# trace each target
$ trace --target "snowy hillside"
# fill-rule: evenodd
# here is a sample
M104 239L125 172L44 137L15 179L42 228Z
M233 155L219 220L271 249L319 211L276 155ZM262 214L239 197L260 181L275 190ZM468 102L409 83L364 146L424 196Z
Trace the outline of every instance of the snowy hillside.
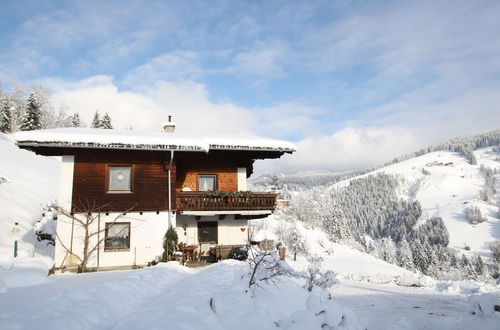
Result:
M434 152L395 164L364 175L368 175L382 172L399 176L405 179L399 190L400 197L418 200L422 208L420 223L429 218L438 216L442 218L449 233L449 247L465 253L480 252L482 256L489 256L489 244L500 238L500 221L498 213L499 209L495 204L497 195L489 202L482 201L479 195L485 184L485 178L480 172L481 165L497 171L496 177L500 178L500 155L493 146L473 151L477 161L477 165L472 165L459 153L447 151ZM473 225L465 216L465 209L471 205L478 206L487 221ZM496 180L496 191L500 193L500 180ZM344 181L337 185L345 185L350 181ZM466 245L471 250L465 250Z
M3 282L23 281L20 277L34 269L38 275L45 277L48 270L52 265L51 249L46 247L46 242L38 242L33 230L33 226L42 216L44 206L55 199L57 194L59 174L59 162L52 158L39 156L32 152L19 149L7 135L0 133L0 270L0 288ZM21 230L21 236L19 240L18 257L15 264L12 263L13 247L13 240L10 233L15 222L18 222ZM27 270L26 272L17 272L15 278L11 278L5 270L13 267ZM31 273L26 277L33 277Z

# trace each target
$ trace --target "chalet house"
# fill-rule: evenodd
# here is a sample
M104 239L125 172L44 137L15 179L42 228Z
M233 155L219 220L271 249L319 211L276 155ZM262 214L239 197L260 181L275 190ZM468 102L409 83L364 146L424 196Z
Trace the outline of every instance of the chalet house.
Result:
M79 263L75 256L83 250L84 228L73 219L79 215L80 220L89 214L98 219L90 225L89 232L98 233L90 238L89 247L96 246L96 250L89 258L88 267L110 268L146 264L161 256L163 249L163 237L169 226L176 228L180 242L190 246L197 246L203 252L213 245L238 245L248 243L248 219L266 216L274 211L276 195L268 193L247 192L247 179L252 173L254 160L276 158L295 151L295 146L289 142L255 137L243 138L185 136L174 132L174 123L167 122L164 126L165 132L147 132L77 128L71 128L18 132L15 137L18 146L40 154L57 158L61 162L58 205L67 212L58 216L55 258L56 267L71 267Z

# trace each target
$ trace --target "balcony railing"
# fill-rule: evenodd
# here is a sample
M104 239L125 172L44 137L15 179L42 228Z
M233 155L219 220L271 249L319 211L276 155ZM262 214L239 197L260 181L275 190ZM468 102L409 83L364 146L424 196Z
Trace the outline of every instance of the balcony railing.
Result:
M176 192L176 207L178 211L221 211L254 210L274 210L277 195L272 193L249 193L246 197L223 196L211 196L204 192Z

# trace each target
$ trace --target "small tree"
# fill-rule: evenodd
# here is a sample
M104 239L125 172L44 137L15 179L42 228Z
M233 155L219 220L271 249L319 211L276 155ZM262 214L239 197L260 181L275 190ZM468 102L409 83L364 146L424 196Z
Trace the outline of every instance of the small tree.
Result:
M467 218L472 224L477 224L486 221L487 219L483 217L483 216L480 210L477 206L472 205L465 209L465 214Z
M168 261L168 256L172 256L175 251L177 251L178 245L178 236L176 230L172 227L174 226L170 226L164 236L163 245L164 250L162 258L163 261Z
M312 291L315 286L319 287L326 290L338 282L336 275L332 270L323 271L321 266L322 258L318 256L309 256L308 259L309 263L305 277L306 281L305 287L308 291Z
M81 121L80 117L78 113L74 113L71 117L71 126L74 127L81 127Z
M100 128L107 129L113 129L112 122L111 124L111 119L108 113L106 112L103 117L100 124Z
M280 276L284 276L303 277L303 275L295 272L285 261L279 259L277 250L273 249L273 250L262 251L255 247L251 246L250 245L248 254L249 274L248 286L254 294L256 288L261 286L261 283L271 283L276 284Z
M37 130L42 128L41 119L42 114L40 105L37 102L34 94L30 94L28 101L26 112L23 118L21 123L20 130L25 131L33 130Z
M96 110L91 124L91 128L101 128L101 121L100 116L98 110Z
M12 118L11 107L10 103L9 98L5 95L0 106L0 131L4 133L10 133L12 130Z
M299 231L296 224L294 224L290 231L288 235L287 234L286 244L290 249L294 256L294 261L296 261L297 254L300 253L305 253L307 250L306 242L304 237L303 236Z

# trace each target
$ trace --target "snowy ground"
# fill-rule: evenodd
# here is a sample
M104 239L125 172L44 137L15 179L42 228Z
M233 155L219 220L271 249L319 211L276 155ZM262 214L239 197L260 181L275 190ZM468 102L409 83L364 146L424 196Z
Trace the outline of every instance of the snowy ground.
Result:
M0 329L32 329L42 326L46 329L217 329L277 329L276 324L284 324L300 311L305 310L306 291L292 280L284 280L276 287L272 285L256 292L254 297L245 292L247 283L240 278L247 270L246 262L228 261L199 269L188 269L175 263L163 264L141 270L52 276L46 284L10 289L0 297ZM411 288L392 285L350 281L345 280L329 289L334 298L344 310L349 309L351 313L347 312L352 329L499 329L500 317L471 315L471 307L466 296L438 292L424 288Z

